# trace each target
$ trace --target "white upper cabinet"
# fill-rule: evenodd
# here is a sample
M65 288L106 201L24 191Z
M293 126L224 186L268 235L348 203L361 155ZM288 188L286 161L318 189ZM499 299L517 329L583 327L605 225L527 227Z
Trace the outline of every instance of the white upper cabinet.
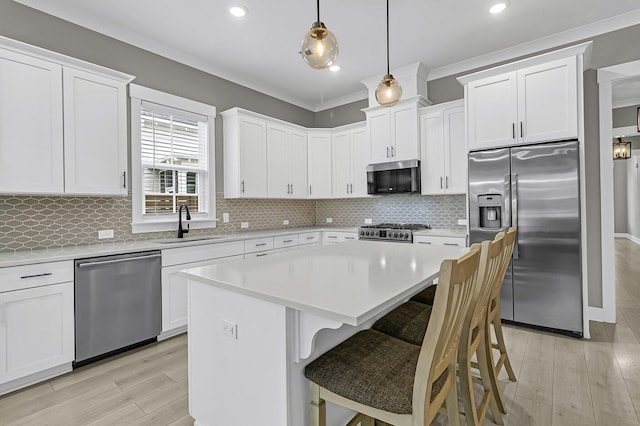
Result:
M64 193L63 136L62 66L7 50L0 49L0 193L24 193L47 194Z
M583 56L589 52L590 44L583 44L542 55L459 78L465 86L465 94L467 102L468 148L473 150L504 146L580 138L581 134L582 119L578 106L582 99L581 74L583 66Z
M333 197L360 197L367 196L367 184L366 167L370 159L369 140L365 126L358 126L356 127L337 131L332 134L333 176Z
M308 134L308 164L309 196L312 198L330 198L332 195L332 163L331 132L311 131Z
M425 108L421 109L421 180L421 192L425 195L458 194L466 193L467 181L467 154L465 133L464 109L462 100Z
M418 119L418 108L424 106L422 98L405 101L392 107L377 107L367 110L367 126L370 139L371 163L381 163L395 161L414 160L419 158L420 154Z
M267 123L267 193L270 198L307 198L307 135L303 132L277 124Z
M64 102L64 148L65 170L65 194L121 195L127 193L127 142L126 83L71 68L65 68L63 72Z
M134 77L30 46L20 45L25 49L0 48L0 181L0 193L38 194L126 195L127 143L126 85Z
M267 160L266 137L266 121L244 115L236 108L221 113L223 120L224 158L224 192L225 198L263 198L267 196Z

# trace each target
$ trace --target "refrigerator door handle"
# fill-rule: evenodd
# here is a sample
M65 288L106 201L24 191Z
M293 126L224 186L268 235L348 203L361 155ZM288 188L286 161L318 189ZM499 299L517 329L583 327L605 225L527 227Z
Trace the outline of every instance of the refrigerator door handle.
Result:
M511 174L504 174L504 195L505 193L504 202L504 211L505 213L502 218L502 227L505 232L507 231L511 223L511 195L510 197L511 189Z
M512 226L518 228L518 174L514 173L512 176L511 183L512 207L513 214L512 217ZM513 252L513 259L516 260L519 258L518 243L518 237L519 233L517 229L515 240Z

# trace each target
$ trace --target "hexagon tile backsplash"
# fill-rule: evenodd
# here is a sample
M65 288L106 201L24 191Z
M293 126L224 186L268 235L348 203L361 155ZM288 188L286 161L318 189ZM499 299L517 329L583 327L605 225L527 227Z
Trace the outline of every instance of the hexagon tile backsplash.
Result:
M327 217L333 218L332 226L357 226L363 223L365 218L371 218L374 222L427 223L436 228L457 228L457 220L466 217L466 196L404 196L400 195L361 199L321 200L288 200L224 199L223 194L218 192L216 204L217 217L221 218L223 213L230 213L230 223L219 222L217 228L192 230L190 235L199 235L240 232L289 227L323 226ZM104 242L120 242L175 237L175 231L131 234L131 197L70 197L48 196L0 196L0 252L51 248L82 245ZM97 232L106 229L114 229L114 239L98 240ZM240 222L249 222L249 229L240 228ZM283 220L289 220L289 225L283 225Z

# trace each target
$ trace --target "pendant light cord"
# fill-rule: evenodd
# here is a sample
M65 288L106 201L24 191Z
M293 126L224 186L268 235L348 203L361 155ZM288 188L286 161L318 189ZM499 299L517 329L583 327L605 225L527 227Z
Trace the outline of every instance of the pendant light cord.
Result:
M320 0L317 0L317 22L320 23L320 16L319 12L320 6Z
M387 75L391 74L389 72L389 0L386 1L387 11L386 17L387 19Z

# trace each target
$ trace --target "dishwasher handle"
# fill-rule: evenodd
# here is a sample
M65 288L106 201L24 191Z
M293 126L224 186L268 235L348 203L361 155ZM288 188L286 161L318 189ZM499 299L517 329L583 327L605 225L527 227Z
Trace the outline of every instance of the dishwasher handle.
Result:
M162 254L154 254L150 255L133 257L129 257L117 259L109 260L93 261L76 264L78 268L85 268L94 266L119 263L133 261L151 259L160 258Z

